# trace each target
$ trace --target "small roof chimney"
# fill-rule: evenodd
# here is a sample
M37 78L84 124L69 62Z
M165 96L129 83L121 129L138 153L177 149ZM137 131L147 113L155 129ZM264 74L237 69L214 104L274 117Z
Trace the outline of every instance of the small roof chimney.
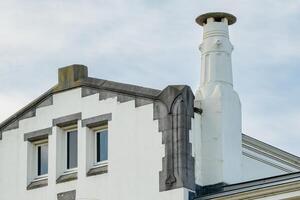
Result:
M73 64L75 65L72 65L64 67L58 69L58 88L56 89L64 89L69 88L75 86L77 81L85 80L88 76L88 69L86 66L77 64Z

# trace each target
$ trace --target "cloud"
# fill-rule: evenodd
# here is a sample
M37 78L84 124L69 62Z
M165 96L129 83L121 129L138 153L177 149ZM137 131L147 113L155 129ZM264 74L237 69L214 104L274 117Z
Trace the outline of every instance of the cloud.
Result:
M31 100L55 84L57 80L57 68L75 63L80 63L89 66L90 76L157 88L162 88L170 84L188 84L195 90L198 86L200 75L200 53L197 48L201 41L202 28L193 21L198 15L210 11L226 11L235 14L238 19L237 23L230 27L231 39L235 47L233 54L233 66L235 87L241 97L243 108L244 133L248 134L296 153L300 155L297 145L293 141L300 140L299 128L298 124L300 109L297 101L300 97L299 84L299 75L300 29L297 25L300 14L300 0L291 0L281 1L277 0L253 1L215 0L202 0L182 1L178 0L154 1L121 0L107 1L103 0L95 1L85 1L81 0L69 1L32 1L11 0L0 2L0 22L1 29L0 36L0 78L1 82L0 95L0 122Z

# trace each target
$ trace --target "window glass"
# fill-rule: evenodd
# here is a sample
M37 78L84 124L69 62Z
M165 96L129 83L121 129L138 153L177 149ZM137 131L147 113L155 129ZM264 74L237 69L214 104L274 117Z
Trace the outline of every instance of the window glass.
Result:
M96 151L97 149L97 162L99 162L106 161L108 158L108 131L106 130L102 130L104 131L97 132L96 141L97 139L96 145L97 143Z
M77 146L77 130L73 131L71 131L67 132L67 169L77 168L77 155L78 151Z
M48 174L48 144L44 144L42 145L41 145L37 147L38 153L37 151L38 155L38 176L39 176L43 175Z

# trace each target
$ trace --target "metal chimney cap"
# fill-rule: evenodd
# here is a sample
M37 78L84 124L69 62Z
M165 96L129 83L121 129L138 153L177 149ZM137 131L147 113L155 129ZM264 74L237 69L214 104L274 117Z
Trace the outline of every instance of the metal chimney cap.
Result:
M221 21L222 18L226 18L228 21L228 25L231 25L235 23L237 19L236 18L234 15L228 13L220 12L212 12L208 13L201 15L200 16L196 18L196 23L197 23L202 26L205 24L208 18L213 18L217 21Z

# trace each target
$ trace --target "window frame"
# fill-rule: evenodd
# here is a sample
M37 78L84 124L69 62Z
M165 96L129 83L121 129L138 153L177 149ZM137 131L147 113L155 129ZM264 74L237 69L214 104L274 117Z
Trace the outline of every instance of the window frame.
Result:
M93 135L94 141L94 148L93 152L94 150L93 163L93 167L91 168L100 167L98 166L108 165L108 159L103 161L98 162L97 159L98 150L97 145L97 137L98 133L101 134L101 132L106 131L107 131L107 135L108 135L109 135L108 130L108 125L106 124L101 126L100 126L92 129L94 136ZM107 140L108 140L108 136L107 136ZM108 149L107 150L108 152Z
M49 144L48 139L43 139L45 140L40 140L33 142L34 148L34 162L35 166L34 168L35 172L34 173L34 177L35 177L33 181L37 181L41 180L46 179L48 178L49 168ZM47 165L48 165L47 167L48 169L46 174L38 175L39 174L38 169L39 164L38 161L39 163L38 154L38 148L42 146L44 146L47 145L48 147L48 160Z
M65 165L64 174L75 173L73 172L77 171L78 167L78 130L77 125L73 125L73 126L64 127L64 131L65 143L65 152L64 150L65 154ZM68 133L73 131L77 131L77 167L69 168L68 167Z

